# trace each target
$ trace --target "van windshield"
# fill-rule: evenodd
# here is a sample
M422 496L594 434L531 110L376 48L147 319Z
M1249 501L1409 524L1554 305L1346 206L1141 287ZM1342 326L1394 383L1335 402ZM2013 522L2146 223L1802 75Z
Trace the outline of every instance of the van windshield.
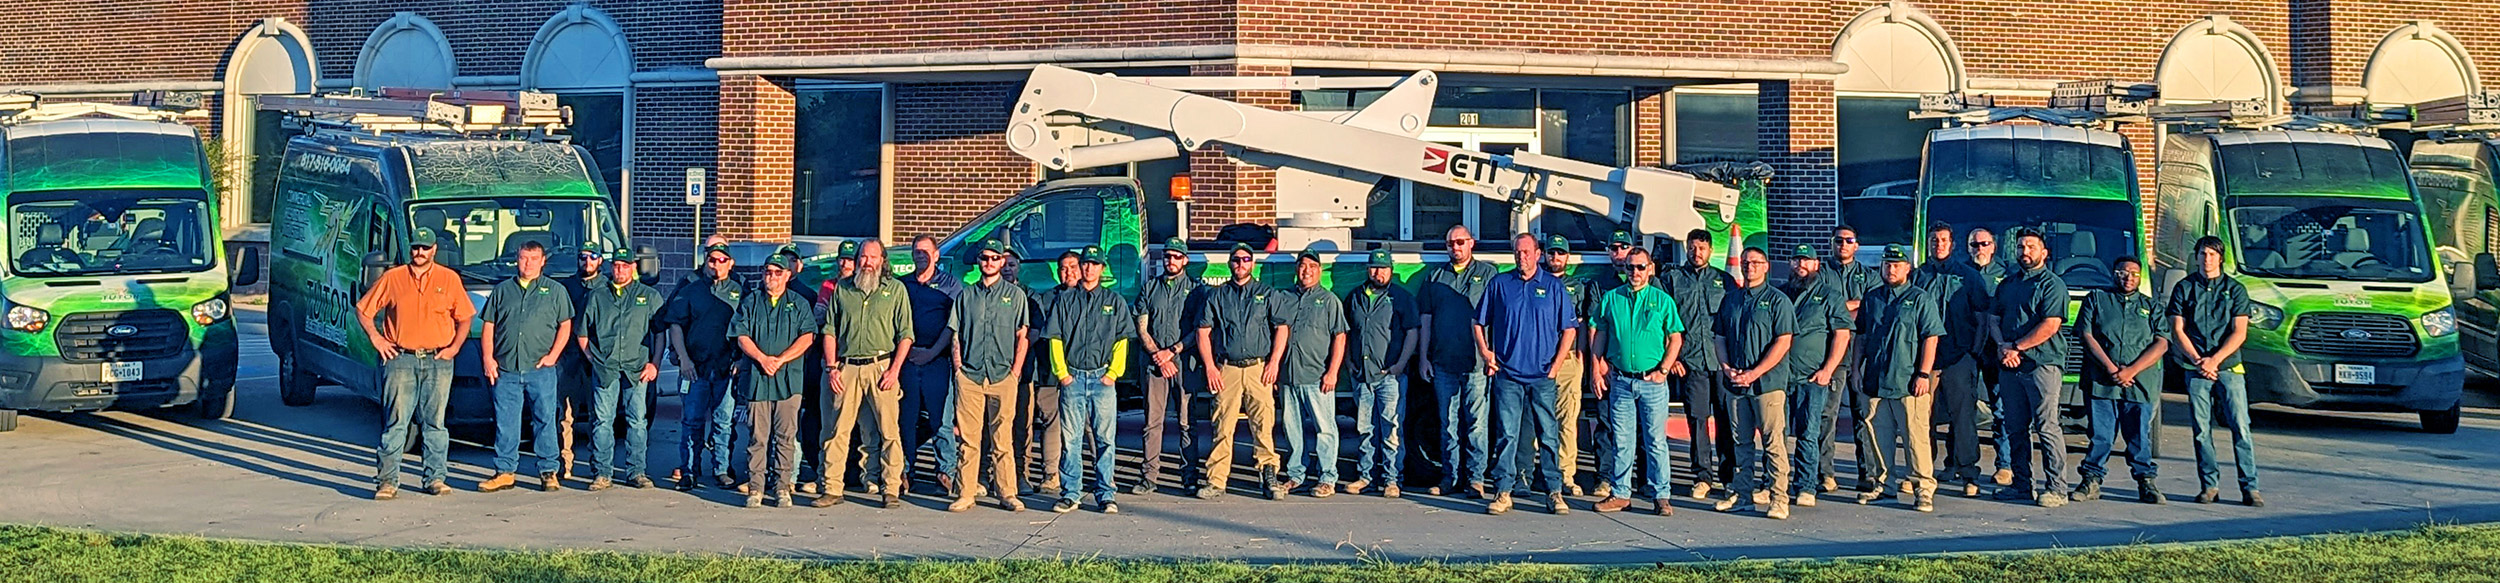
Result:
M576 256L585 241L598 242L601 249L613 249L620 238L604 201L589 199L545 199L508 197L415 203L410 206L411 227L432 228L436 233L437 262L452 267L469 281L484 283L498 282L517 275L517 256L524 243L536 242L548 252L544 276L567 277L578 271L578 262L567 259Z
M2226 202L2235 228L2242 270L2251 275L2287 278L2420 283L2431 281L2434 274L2419 209L2409 201L2346 197L2277 196L2273 197L2233 197Z
M11 271L16 275L38 277L205 271L214 265L205 191L194 189L81 190L22 192L11 195L8 210Z
M2048 266L2074 290L2109 287L2115 283L2109 268L2117 258L2138 257L2137 218L2135 206L2126 200L2094 200L2025 196L1937 196L1929 199L1928 218L1949 224L1960 233L1972 228L1985 228L1995 234L2000 248L1998 261L2010 261L2016 245L2011 230L2023 226L2041 231L2049 253Z

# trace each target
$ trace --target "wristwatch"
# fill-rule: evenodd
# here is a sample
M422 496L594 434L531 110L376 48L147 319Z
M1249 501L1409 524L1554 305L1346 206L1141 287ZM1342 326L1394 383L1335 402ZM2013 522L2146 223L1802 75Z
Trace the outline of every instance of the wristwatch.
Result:
M1920 379L1931 380L1937 379L1937 374L1931 371L1922 371L1914 374L1914 378Z

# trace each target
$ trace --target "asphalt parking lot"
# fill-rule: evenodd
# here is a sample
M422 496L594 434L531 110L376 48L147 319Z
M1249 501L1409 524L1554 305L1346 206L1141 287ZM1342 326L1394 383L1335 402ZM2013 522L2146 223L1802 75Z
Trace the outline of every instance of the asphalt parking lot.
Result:
M897 510L852 503L825 509L741 508L742 497L717 489L580 491L475 493L492 453L470 442L452 452L454 494L439 498L405 491L396 502L368 501L378 407L342 391L325 389L312 407L284 408L277 398L274 358L258 335L257 312L246 312L243 367L235 418L202 423L185 410L27 416L20 431L0 435L0 522L253 539L407 547L446 546L519 549L588 549L764 555L803 558L1036 558L1069 557L1216 558L1257 562L1359 560L1369 558L1614 563L2007 550L2220 539L2400 528L2427 522L2500 521L2500 473L2491 444L2500 442L2500 401L2491 385L2470 386L2464 429L2453 435L2421 434L2412 415L2295 412L2266 406L2256 416L2268 508L2192 504L2195 482L2183 397L2171 396L2160 485L2173 502L2163 507L2135 503L2131 480L2116 476L2108 499L2055 509L1943 496L1934 515L1886 502L1866 507L1830 499L1785 521L1714 512L1686 498L1673 518L1634 512L1598 514L1580 497L1571 515L1555 517L1531 500L1507 516L1485 516L1478 501L1419 495L1393 500L1370 495L1273 501L1236 495L1205 502L1172 490L1149 496L1121 496L1122 514L1051 514L1043 497L1025 498L1032 510L1012 514L988 505L963 513L943 512L944 499L922 492ZM658 404L650 462L661 478L677 462L676 398ZM1123 473L1133 471L1138 413L1123 415Z

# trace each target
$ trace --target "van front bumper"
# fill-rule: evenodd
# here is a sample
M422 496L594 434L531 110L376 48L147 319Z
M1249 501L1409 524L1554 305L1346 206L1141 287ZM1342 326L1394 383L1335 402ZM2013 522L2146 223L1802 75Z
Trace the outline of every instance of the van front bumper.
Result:
M2300 408L2359 411L2444 411L2457 405L2461 399L2466 367L2461 357L2410 361L2321 359L2294 354L2251 352L2242 357L2250 401L2281 404ZM2334 366L2340 364L2375 366L2375 384L2343 384L2335 382Z

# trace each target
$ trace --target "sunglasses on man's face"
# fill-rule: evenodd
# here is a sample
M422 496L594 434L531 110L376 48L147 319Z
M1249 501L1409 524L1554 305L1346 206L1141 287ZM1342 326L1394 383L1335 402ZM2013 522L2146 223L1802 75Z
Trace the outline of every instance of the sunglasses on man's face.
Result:
M1616 250L1626 250L1632 248L1633 246L1629 244L1620 243L1610 244L1610 248Z
M1254 261L1254 257L1247 255L1236 255L1231 257L1231 261L1234 263L1249 263Z
M1992 241L1973 241L1968 245L1975 248L1986 248L1993 247L1995 243Z
M1853 244L1858 242L1858 238L1854 236L1836 236L1834 238L1835 242Z
M733 260L727 257L707 257L707 262L711 264L724 264L729 263Z
M1188 255L1177 253L1167 253L1164 258L1170 261L1184 261L1188 260Z
M1651 264L1641 263L1635 264L1627 264L1626 269L1633 272L1643 272L1652 268Z
M1445 241L1447 245L1454 247L1465 245L1472 244L1473 240L1464 238L1454 238Z
M978 259L982 262L1003 262L1007 257L1003 255L993 254L983 254Z

